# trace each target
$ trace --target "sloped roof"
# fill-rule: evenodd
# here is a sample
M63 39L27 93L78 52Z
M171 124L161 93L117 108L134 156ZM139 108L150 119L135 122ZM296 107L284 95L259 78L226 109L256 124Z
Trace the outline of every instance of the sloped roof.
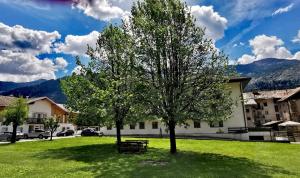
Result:
M69 112L69 110L65 108L62 104L58 104L54 102L54 101L47 97L38 97L36 98L28 98L27 101L28 104L41 100L47 100L51 103L55 105L66 112ZM4 107L8 106L14 101L18 98L16 97L8 96L4 96L0 95L0 106L4 106Z
M39 97L35 98L32 98L28 99L27 103L29 104L40 100L47 100L51 103L55 105L66 112L69 112L69 110L65 108L62 104L58 104L54 102L54 101L47 97Z
M265 126L270 126L276 124L282 123L282 121L272 121L268 122L262 125Z
M231 79L230 77L229 83L231 83L240 82L242 86L243 90L247 85L250 81L252 79L248 77L232 77Z
M284 97L283 97L278 101L280 102L284 101L292 97L300 92L300 87L293 89L293 91L289 93L289 94Z
M247 105L257 105L257 102L253 99L249 98L251 99L245 99L244 104Z
M5 106L3 107L8 106L17 99L16 97L8 96L4 96L0 95L0 106Z
M285 90L280 90L264 91L259 91L254 93L252 92L248 92L243 94L244 98L247 99L275 99L273 98L278 99L280 99L287 96L293 92L295 90L293 89L289 89Z
M290 121L286 121L286 122L279 124L279 126L284 126L282 127L291 126L300 126L300 123L298 122Z

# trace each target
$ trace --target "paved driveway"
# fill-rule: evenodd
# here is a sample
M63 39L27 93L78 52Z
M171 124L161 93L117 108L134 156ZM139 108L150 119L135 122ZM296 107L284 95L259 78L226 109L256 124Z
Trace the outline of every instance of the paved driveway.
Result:
M22 139L17 142L28 142L37 141L50 140L50 138L46 139L41 139L36 138L32 139ZM75 136L60 137L53 137L53 140L61 139L70 138L74 138L79 136L81 135L77 135ZM0 141L0 144L7 144L11 142L4 142Z

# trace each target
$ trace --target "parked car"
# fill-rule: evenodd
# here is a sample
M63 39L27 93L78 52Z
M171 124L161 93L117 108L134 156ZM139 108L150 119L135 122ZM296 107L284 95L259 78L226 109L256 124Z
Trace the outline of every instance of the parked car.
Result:
M12 136L12 132L5 132L2 134L0 134L0 141L11 141ZM20 132L17 132L16 139L16 141L18 141L23 138L24 138L24 134Z
M37 138L41 139L45 138L46 139L50 137L50 133L49 131L39 130L34 130L36 131L24 134L24 138L26 139L31 138Z
M82 130L81 135L82 136L103 136L103 132L98 132L93 129L89 128Z
M74 131L72 130L66 130L64 131L59 132L55 135L58 137L63 136L70 136L74 135Z

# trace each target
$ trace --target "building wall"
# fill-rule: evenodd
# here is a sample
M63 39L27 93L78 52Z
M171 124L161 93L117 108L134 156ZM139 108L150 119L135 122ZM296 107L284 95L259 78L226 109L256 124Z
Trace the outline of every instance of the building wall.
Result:
M280 113L281 119L281 120L286 121L290 120L289 107L288 102L282 102L278 104L279 106Z
M256 111L254 108L254 106L250 105L246 105L245 108L246 112L245 110L245 117L247 121L247 127L255 127L255 122L254 117L255 119L254 114Z
M231 96L234 102L234 109L231 118L223 122L223 127L212 127L206 122L202 120L200 128L194 128L194 121L187 121L188 126L177 126L175 131L177 135L200 136L218 137L225 138L229 138L243 140L247 140L248 138L247 134L228 134L228 128L235 127L245 127L246 125L244 116L244 112L242 96L240 83L230 83L231 91L232 91ZM134 129L130 129L130 125L124 125L122 131L120 132L124 135L168 135L168 130L164 124L159 121L144 121L145 125L145 129L139 129L139 124L137 123ZM116 133L115 127L108 131L107 127L99 129L106 135L115 135ZM158 129L152 129L152 122L158 122Z
M51 103L49 101L45 100L39 100L33 103L34 104L29 104L29 118L35 118L34 113L43 113L47 115L47 117L50 117L52 112L51 105Z
M49 101L45 99L44 100L40 100L36 101L33 103L28 105L29 109L28 116L28 118L36 118L35 113L45 114L46 117L56 116L60 116L61 119L59 120L60 124L60 126L57 130L57 131L61 131L69 128L74 130L74 126L71 124L66 124L67 121L66 112L61 109L57 106L56 106ZM18 131L25 133L28 133L30 127L34 129L44 129L44 125L42 124L25 124L23 125L18 127ZM12 132L12 125L7 126L3 125L0 122L0 133L3 132Z
M57 106L53 104L52 103L51 110L52 108L51 113L51 115L55 117L58 121L58 122L62 123L66 123L68 122L67 115L68 113L63 110Z
M258 105L246 106L246 110L249 110L249 112L246 112L246 115L248 127L254 127L257 125L261 125L268 122L272 121L276 121L281 119L280 108L279 104L276 102L275 102L273 98L269 98L271 99L255 99L255 100L257 104ZM275 107L278 106L278 110L276 112Z

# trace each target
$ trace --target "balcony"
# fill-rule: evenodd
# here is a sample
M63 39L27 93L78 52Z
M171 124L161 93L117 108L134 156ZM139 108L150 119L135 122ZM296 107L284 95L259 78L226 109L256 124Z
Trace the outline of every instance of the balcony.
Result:
M44 118L28 118L26 121L27 124L43 124L44 122Z

